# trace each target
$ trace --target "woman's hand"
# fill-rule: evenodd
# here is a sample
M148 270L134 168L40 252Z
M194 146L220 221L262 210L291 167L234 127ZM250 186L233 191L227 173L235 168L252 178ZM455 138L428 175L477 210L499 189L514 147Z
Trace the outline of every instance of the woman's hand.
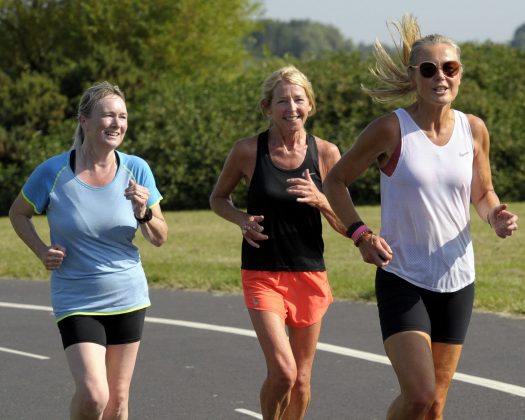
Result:
M60 245L56 244L47 248L43 255L40 257L43 263L47 270L55 270L61 267L63 261L66 256L66 249Z
M358 247L364 261L368 263L376 265L378 267L385 267L392 260L393 254L391 249L387 242L381 237L372 233L367 233L359 239Z
M288 187L286 191L291 194L298 196L297 201L311 205L312 207L321 208L327 203L327 200L323 193L318 189L312 179L308 169L303 172L304 178L291 178L286 181L294 185Z
M124 193L126 199L131 200L132 205L134 214L136 218L140 219L144 217L147 209L147 204L150 194L149 189L138 184L134 180L130 179L128 185Z
M487 217L487 221L491 227L495 230L496 234L501 238L504 238L508 236L511 236L514 231L518 229L518 216L508 211L507 210L507 204L501 204L489 210Z
M262 233L264 228L260 223L264 221L264 216L255 216L246 214L246 218L239 225L241 229L242 234L247 243L256 248L258 248L261 246L255 241L267 240L268 236Z

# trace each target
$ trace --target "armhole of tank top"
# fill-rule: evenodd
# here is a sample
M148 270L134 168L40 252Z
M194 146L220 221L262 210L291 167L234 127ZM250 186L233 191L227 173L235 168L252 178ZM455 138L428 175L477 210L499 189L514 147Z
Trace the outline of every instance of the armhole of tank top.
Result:
M315 136L311 134L307 134L308 144L309 145L308 149L309 149L308 153L310 153L310 157L314 166L315 170L319 173L319 176L321 176L319 160L319 154L316 140ZM311 145L311 149L310 151L310 147Z
M400 140L389 160L386 165L382 168L379 169L383 172L386 176L391 177L394 172L398 164L401 151L402 143L403 139L402 132L402 114L394 112L399 122L399 126L400 132L399 131ZM405 112L407 111L401 110Z
M256 153L255 164L251 178L250 182L247 186L247 191L250 191L255 179L260 165L260 161L266 149L267 154L268 152L268 141L267 143L268 135L268 130L263 132L262 132L257 136Z
M308 145L309 149L311 146L311 156L316 162L318 159L318 149L316 140L314 135L310 134L307 134L308 141Z
M456 118L464 120L464 124L465 124L468 131L470 142L469 146L470 146L472 152L473 154L475 149L474 144L474 139L472 127L470 123L470 121L467 115L457 110L453 110L456 116Z
M394 152L387 163L384 167L379 169L387 176L390 177L394 172L397 166L401 152L402 138L400 138L400 140Z
M257 156L256 160L258 160L259 154L262 153L269 153L268 142L268 138L269 130L260 133L257 138Z

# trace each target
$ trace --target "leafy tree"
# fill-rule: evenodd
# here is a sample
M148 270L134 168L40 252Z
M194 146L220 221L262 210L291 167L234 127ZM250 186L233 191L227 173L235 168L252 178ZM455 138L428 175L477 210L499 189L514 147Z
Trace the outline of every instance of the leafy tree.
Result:
M241 73L249 56L243 45L244 36L255 26L252 16L258 11L259 3L251 0L124 0L113 2L98 0L0 0L0 121L0 179L7 178L23 180L35 166L35 160L41 160L69 146L79 96L84 89L95 81L106 79L121 86L127 94L129 108L133 110L134 102L144 101L159 79L169 79L176 83L182 83L186 80L202 81L216 78L221 80ZM4 196L0 197L0 212L4 213L21 186L10 183L3 191ZM22 175L16 178L11 175L16 172ZM185 100L178 96L182 104Z
M138 153L150 163L160 188L164 196L163 207L171 209L185 209L208 208L209 195L216 181L228 152L236 140L256 133L266 128L267 124L258 108L261 83L266 75L278 67L269 69L267 64L249 67L234 79L223 80L214 78L205 81L189 80L182 83L166 78L160 81L156 87L131 115L138 115L139 119L130 118L130 140L123 146L133 153ZM241 187L236 195L236 201L243 205L242 199L244 191Z
M525 200L525 140L522 136L525 125L523 116L525 115L525 74L522 69L525 65L525 52L500 44L494 44L490 43L478 44L469 43L462 45L462 59L464 66L464 74L456 106L463 111L477 115L485 121L491 137L491 162L496 189L503 200Z
M525 51L525 23L524 23L515 30L514 34L513 39L510 44L512 47L520 49Z
M62 82L61 88L68 97L73 97L84 89L86 83L103 78L120 81L135 88L168 72L174 77L204 78L209 74L229 73L235 68L240 69L247 54L242 44L244 35L254 27L251 17L258 9L258 4L249 0L215 0L211 2L203 0L122 0L118 2L98 0L4 0L0 9L0 60L3 70L13 77L26 70L49 74Z
M253 19L259 2L247 0L192 1L188 0L123 0L117 3L98 0L0 0L0 181L3 187L0 193L0 213L5 214L23 181L39 162L68 148L73 134L78 97L82 90L95 81L105 79L120 85L126 93L130 116L128 134L121 150L141 155L152 165L167 210L207 208L209 195L228 152L237 139L262 131L269 125L258 109L261 83L268 74L285 64L294 64L310 78L317 96L318 112L308 120L307 131L338 144L342 153L349 148L364 127L377 117L407 103L376 104L359 89L362 83L369 85L371 78L368 68L372 62L369 54L338 47L340 34L330 41L324 24L288 24L309 47L289 42L299 55L271 56L268 49L257 59L250 59L243 47L246 37L258 23ZM453 107L483 117L491 134L491 158L494 182L502 200L525 200L525 194L525 121L525 52L509 46L487 43L462 45L464 69L460 95ZM372 168L350 188L360 204L378 203L378 168ZM292 40L293 31L283 31L280 38ZM242 205L244 192L241 188L234 198Z
M276 56L283 57L288 54L298 58L308 55L318 56L323 53L332 51L351 50L353 46L352 42L345 39L339 30L334 26L308 20L292 20L289 22L283 22L276 20L266 19L260 21L261 29L253 32L248 40L248 44L253 54L258 57L262 57L267 50L271 55Z

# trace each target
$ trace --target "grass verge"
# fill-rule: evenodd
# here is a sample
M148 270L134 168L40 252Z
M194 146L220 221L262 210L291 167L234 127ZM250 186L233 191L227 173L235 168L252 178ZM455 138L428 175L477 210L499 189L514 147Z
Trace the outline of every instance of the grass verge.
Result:
M144 266L151 286L231 292L240 292L240 251L241 237L239 229L208 211L164 212L170 228L169 241L161 248L152 247L138 233L136 243L140 248ZM520 230L511 237L504 240L499 239L472 209L472 234L475 250L477 279L475 309L515 315L525 315L525 263L523 259L525 242ZM336 233L325 223L325 257L333 294L337 298L374 302L374 279L375 267L362 262L358 251L349 240ZM39 261L14 233L8 218L0 218L0 241L3 245L0 251L0 278L48 279L49 274ZM380 224L380 209L376 206L363 206L358 209L362 217L374 230L378 231ZM37 229L43 238L49 238L46 217L38 216L34 218ZM525 203L512 203L509 208L516 214L524 214Z

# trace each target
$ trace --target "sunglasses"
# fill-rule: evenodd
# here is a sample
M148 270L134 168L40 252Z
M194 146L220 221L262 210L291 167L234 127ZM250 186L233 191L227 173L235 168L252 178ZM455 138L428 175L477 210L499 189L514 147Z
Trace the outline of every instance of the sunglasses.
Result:
M437 72L439 67L435 63L431 62L423 62L418 65L412 65L408 68L419 68L420 73L422 77L427 78L432 78ZM462 65L457 61L448 61L442 64L441 68L445 76L449 77L453 77L457 75L460 70Z

